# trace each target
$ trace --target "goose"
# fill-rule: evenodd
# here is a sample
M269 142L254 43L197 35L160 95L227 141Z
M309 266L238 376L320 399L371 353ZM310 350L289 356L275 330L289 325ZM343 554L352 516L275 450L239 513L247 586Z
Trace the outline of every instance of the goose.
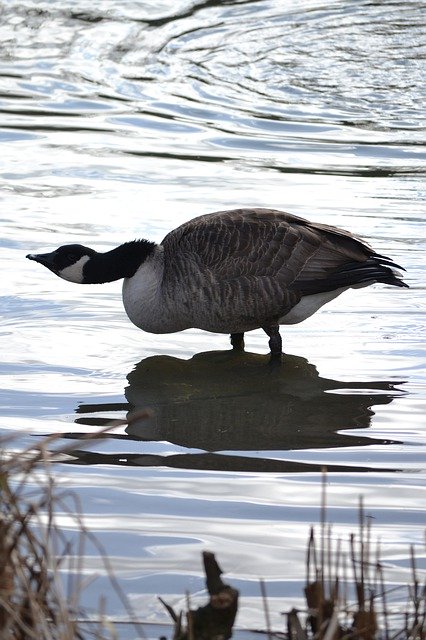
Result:
M89 284L110 282L124 278L122 293L125 310L131 322L144 331L159 334L176 332L191 328L230 335L232 347L237 350L244 350L244 332L261 328L269 338L271 361L281 361L282 343L279 326L301 322L348 289L368 286L374 283L382 283L398 287L408 287L393 269L403 269L387 257L377 253L367 244L349 232L336 227L310 221L282 211L263 208L241 208L202 215L186 222L166 235L160 245L145 239L129 241L105 253L77 244L64 245L49 253L27 254L27 258L43 265L58 276L70 282Z

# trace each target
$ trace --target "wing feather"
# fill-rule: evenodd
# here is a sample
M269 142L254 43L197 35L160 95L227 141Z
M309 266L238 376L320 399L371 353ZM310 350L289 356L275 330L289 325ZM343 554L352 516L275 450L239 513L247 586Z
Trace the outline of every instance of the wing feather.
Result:
M255 328L275 320L289 312L305 293L304 288L328 291L333 288L333 276L348 263L362 263L375 254L371 248L348 232L326 225L313 223L282 211L252 208L224 211L198 217L184 224L167 235L163 241L165 260L164 287L173 287L178 280L184 306L198 312L199 316L214 314L218 325L229 326L231 318L236 331L241 327Z

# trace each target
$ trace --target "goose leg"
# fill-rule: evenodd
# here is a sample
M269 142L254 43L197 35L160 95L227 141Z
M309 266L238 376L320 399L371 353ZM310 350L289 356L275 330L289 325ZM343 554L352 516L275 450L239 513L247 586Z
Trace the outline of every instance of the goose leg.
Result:
M262 328L269 337L269 345L271 353L270 360L271 363L281 363L282 349L282 341L281 336L279 330L279 325L270 325Z
M244 349L244 333L231 333L230 336L231 345L235 351L243 351Z

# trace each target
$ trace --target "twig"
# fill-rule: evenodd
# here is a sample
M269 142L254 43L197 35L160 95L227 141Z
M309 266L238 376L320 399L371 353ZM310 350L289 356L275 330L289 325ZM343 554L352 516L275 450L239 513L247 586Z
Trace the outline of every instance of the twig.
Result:
M265 617L267 632L269 640L272 640L272 633L271 628L270 615L268 603L265 582L261 577L260 582L260 586L262 597L263 608Z

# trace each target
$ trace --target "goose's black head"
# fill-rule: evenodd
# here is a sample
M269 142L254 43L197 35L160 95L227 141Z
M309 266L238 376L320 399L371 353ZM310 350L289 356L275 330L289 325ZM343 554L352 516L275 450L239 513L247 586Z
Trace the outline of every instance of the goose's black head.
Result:
M28 254L26 257L43 265L60 277L71 282L81 283L85 283L84 272L84 266L97 252L90 248L77 244L63 245L56 250L49 253L39 254Z
M145 240L136 240L124 244L106 253L100 253L90 248L77 244L64 245L52 252L41 254L28 254L26 257L43 265L60 277L71 282L83 284L89 284L111 282L123 278L130 278L135 274L140 265L153 254L156 244Z

